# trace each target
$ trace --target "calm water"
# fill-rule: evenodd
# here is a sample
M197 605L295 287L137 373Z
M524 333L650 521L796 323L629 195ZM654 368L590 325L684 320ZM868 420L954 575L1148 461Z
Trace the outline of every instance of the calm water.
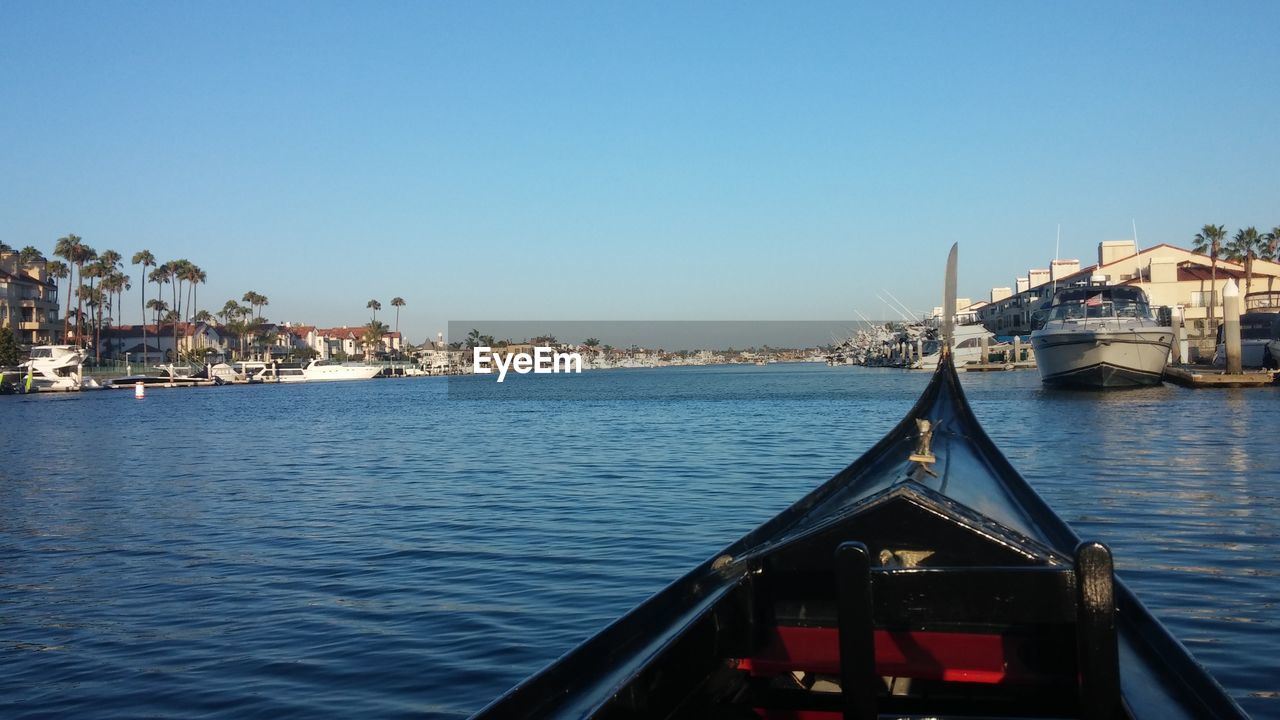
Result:
M574 377L515 378L550 399L507 403L491 379L439 379L153 391L141 402L125 391L0 400L0 717L378 716L464 717L852 461L903 416L928 379L925 374L801 365L594 372ZM1112 544L1122 576L1254 717L1280 717L1280 390L1189 391L1172 386L1104 395L1044 390L1034 372L970 374L963 381L977 415L1009 458L1079 534Z

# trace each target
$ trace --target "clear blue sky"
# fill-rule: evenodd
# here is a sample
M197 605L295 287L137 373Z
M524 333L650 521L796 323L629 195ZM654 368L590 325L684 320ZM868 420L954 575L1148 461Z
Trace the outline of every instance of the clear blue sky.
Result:
M367 322L366 300L405 297L401 326L415 343L453 319L830 319L890 315L874 297L884 287L918 310L937 305L946 249L961 241L961 293L977 296L1052 257L1057 223L1062 223L1062 256L1090 261L1100 240L1129 237L1136 218L1140 244L1188 243L1205 222L1267 229L1280 223L1280 3L757 3L306 3L16 2L0 2L0 241L51 250L56 238L73 231L95 248L192 259L210 275L200 301L213 309L250 288L269 296L268 318L333 324Z

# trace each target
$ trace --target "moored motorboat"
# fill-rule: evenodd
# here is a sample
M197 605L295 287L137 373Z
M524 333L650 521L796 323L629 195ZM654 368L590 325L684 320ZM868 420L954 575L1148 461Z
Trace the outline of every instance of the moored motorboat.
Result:
M1044 383L1094 388L1131 387L1161 383L1175 334L1172 327L1157 320L1153 314L1144 291L1136 286L1114 286L1079 286L1060 289L1054 293L1044 325L1033 331L1031 337L1038 369Z
M1240 317L1240 356L1242 368L1252 369L1276 366L1274 354L1269 358L1268 345L1272 342L1273 326L1280 323L1280 292L1256 292L1245 296L1244 301L1245 311ZM1224 340L1225 325L1219 325L1212 365L1221 366L1226 365L1226 348Z
M154 367L160 372L146 372L114 378L108 381L107 387L117 389L132 389L138 386L167 388L208 386L221 384L222 380L216 377L210 377L208 367L192 373L191 368L170 363Z
M1240 718L1244 713L1113 573L1109 549L1096 542L1081 542L1008 462L983 431L965 400L949 350L945 352L927 388L904 419L859 459L773 519L746 535L478 713L475 718L734 718L1021 717ZM954 251L948 267L947 318L954 311Z
M29 360L19 366L24 375L18 386L24 392L65 392L102 388L97 382L83 374L83 364L86 358L86 351L74 345L40 345L31 348Z
M354 380L370 379L378 375L383 370L380 366L350 363L338 364L333 364L318 360L313 360L301 369L306 382L323 381Z

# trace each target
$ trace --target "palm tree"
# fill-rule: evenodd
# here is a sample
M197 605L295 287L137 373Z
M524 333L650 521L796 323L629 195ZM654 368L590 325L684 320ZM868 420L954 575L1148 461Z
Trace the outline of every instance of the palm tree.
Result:
M165 301L158 298L154 298L146 303L146 307L153 311L154 320L158 327L162 316L168 312L169 306Z
M1269 232L1263 235L1262 257L1267 260L1273 262L1280 262L1280 226L1276 226ZM1272 292L1272 284L1274 277L1270 272L1268 275L1268 292Z
M407 304L405 302L401 297L397 296L392 299L390 303L396 310L395 333L399 333L398 323L399 309Z
M55 244L54 254L67 262L68 266L79 266L77 259L80 254L83 243L81 238L70 232L69 234L57 240ZM64 316L64 338L70 334L71 301L73 289L75 285L74 275L69 272L72 281L68 283L68 291L66 309Z
M265 318L262 317L262 308L270 304L268 297L251 290L245 293L241 301L249 303L253 318L257 323L265 322Z
M77 316L81 319L81 327L77 328L77 336L82 337L90 331L88 325L92 323L94 313L100 309L101 290L93 286L92 279L96 271L91 264L89 268L91 281L89 285L81 285L76 291L78 302ZM88 319L86 320L82 309L86 307L90 312Z
M1211 261L1211 299L1208 310L1209 332L1216 333L1217 328L1214 319L1214 308L1217 303L1216 276L1216 262L1222 250L1222 241L1226 234L1224 226L1218 225L1206 224L1194 238L1193 251L1200 254L1209 254Z
M103 319L103 306L108 299L106 285L108 280L114 269L114 265L109 263L110 257L106 251L81 271L82 277L86 275L90 278L89 292L82 298L92 306L96 319L94 325L95 347L95 362L100 364L101 358L101 330ZM99 286L95 288L95 281L100 280Z
M157 284L157 294L159 298L163 293L163 284L172 282L172 271L169 263L163 263L157 265L155 269L149 274L149 280ZM161 333L162 312L159 308L159 304L154 306L148 303L148 307L156 308L156 313L157 335ZM169 304L159 301L167 311L169 307Z
M478 329L473 328L467 335L467 348L474 348L482 345L482 335Z
M147 343L146 334L147 330L146 325L146 316L147 302L145 296L145 289L147 282L147 269L157 264L154 256L148 249L143 249L132 256L131 263L134 265L142 265L141 285L142 307L143 311L142 316L142 331L144 352L145 354Z
M1228 257L1236 262L1241 262L1245 265L1246 273L1246 288L1243 292L1246 296L1252 289L1252 279L1253 261L1263 248L1263 240L1256 228L1252 226L1238 231L1227 246Z
M381 304L378 300L372 299L366 303L366 308L372 309L373 313L372 319L376 322L376 312L382 308Z
M234 318L241 314L241 306L234 300L227 300L221 311L216 314L223 319L224 324L228 323Z
M207 273L197 266L192 263L188 279L192 293L190 306L192 311L192 317L197 314L198 300L198 285L207 283Z
M364 326L363 341L366 349L365 354L366 361L370 360L371 349L380 346L382 338L387 334L388 330L387 326L381 322L374 320Z
M18 260L17 269L20 272L28 266L44 259L41 251L33 246L29 245L18 251Z
M70 268L65 262L58 260L51 260L46 262L45 269L47 276L54 278L60 281L66 279L70 274Z
M92 265L97 258L97 252L92 247L82 244L75 258L80 284L83 285L83 280L85 276L85 265ZM96 273L91 266L90 279L90 288L93 288ZM80 302L86 302L91 298L88 296L77 296ZM83 307L78 307L81 316L83 319ZM83 343L83 337L79 340Z

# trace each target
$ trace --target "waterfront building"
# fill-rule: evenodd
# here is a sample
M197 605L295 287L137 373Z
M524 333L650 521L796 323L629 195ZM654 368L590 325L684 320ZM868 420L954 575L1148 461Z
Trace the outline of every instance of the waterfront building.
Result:
M350 327L344 326L340 328L312 328L311 345L321 359L329 359L340 353L350 358L365 353L364 326ZM402 350L402 337L399 332L389 331L383 335L379 347L374 349L374 353L396 354Z
M9 327L19 343L30 345L53 344L61 333L61 320L59 316L57 284L46 272L46 258L38 257L20 266L20 255L16 252L7 251L0 254L0 326Z
M206 323L183 323L177 323L177 337L175 345L175 328L173 323L126 325L120 325L104 328L101 332L102 351L101 355L103 359L134 362L142 364L174 362L196 350L199 354L211 357L228 357L237 340L222 327ZM175 346L179 350L175 356Z

